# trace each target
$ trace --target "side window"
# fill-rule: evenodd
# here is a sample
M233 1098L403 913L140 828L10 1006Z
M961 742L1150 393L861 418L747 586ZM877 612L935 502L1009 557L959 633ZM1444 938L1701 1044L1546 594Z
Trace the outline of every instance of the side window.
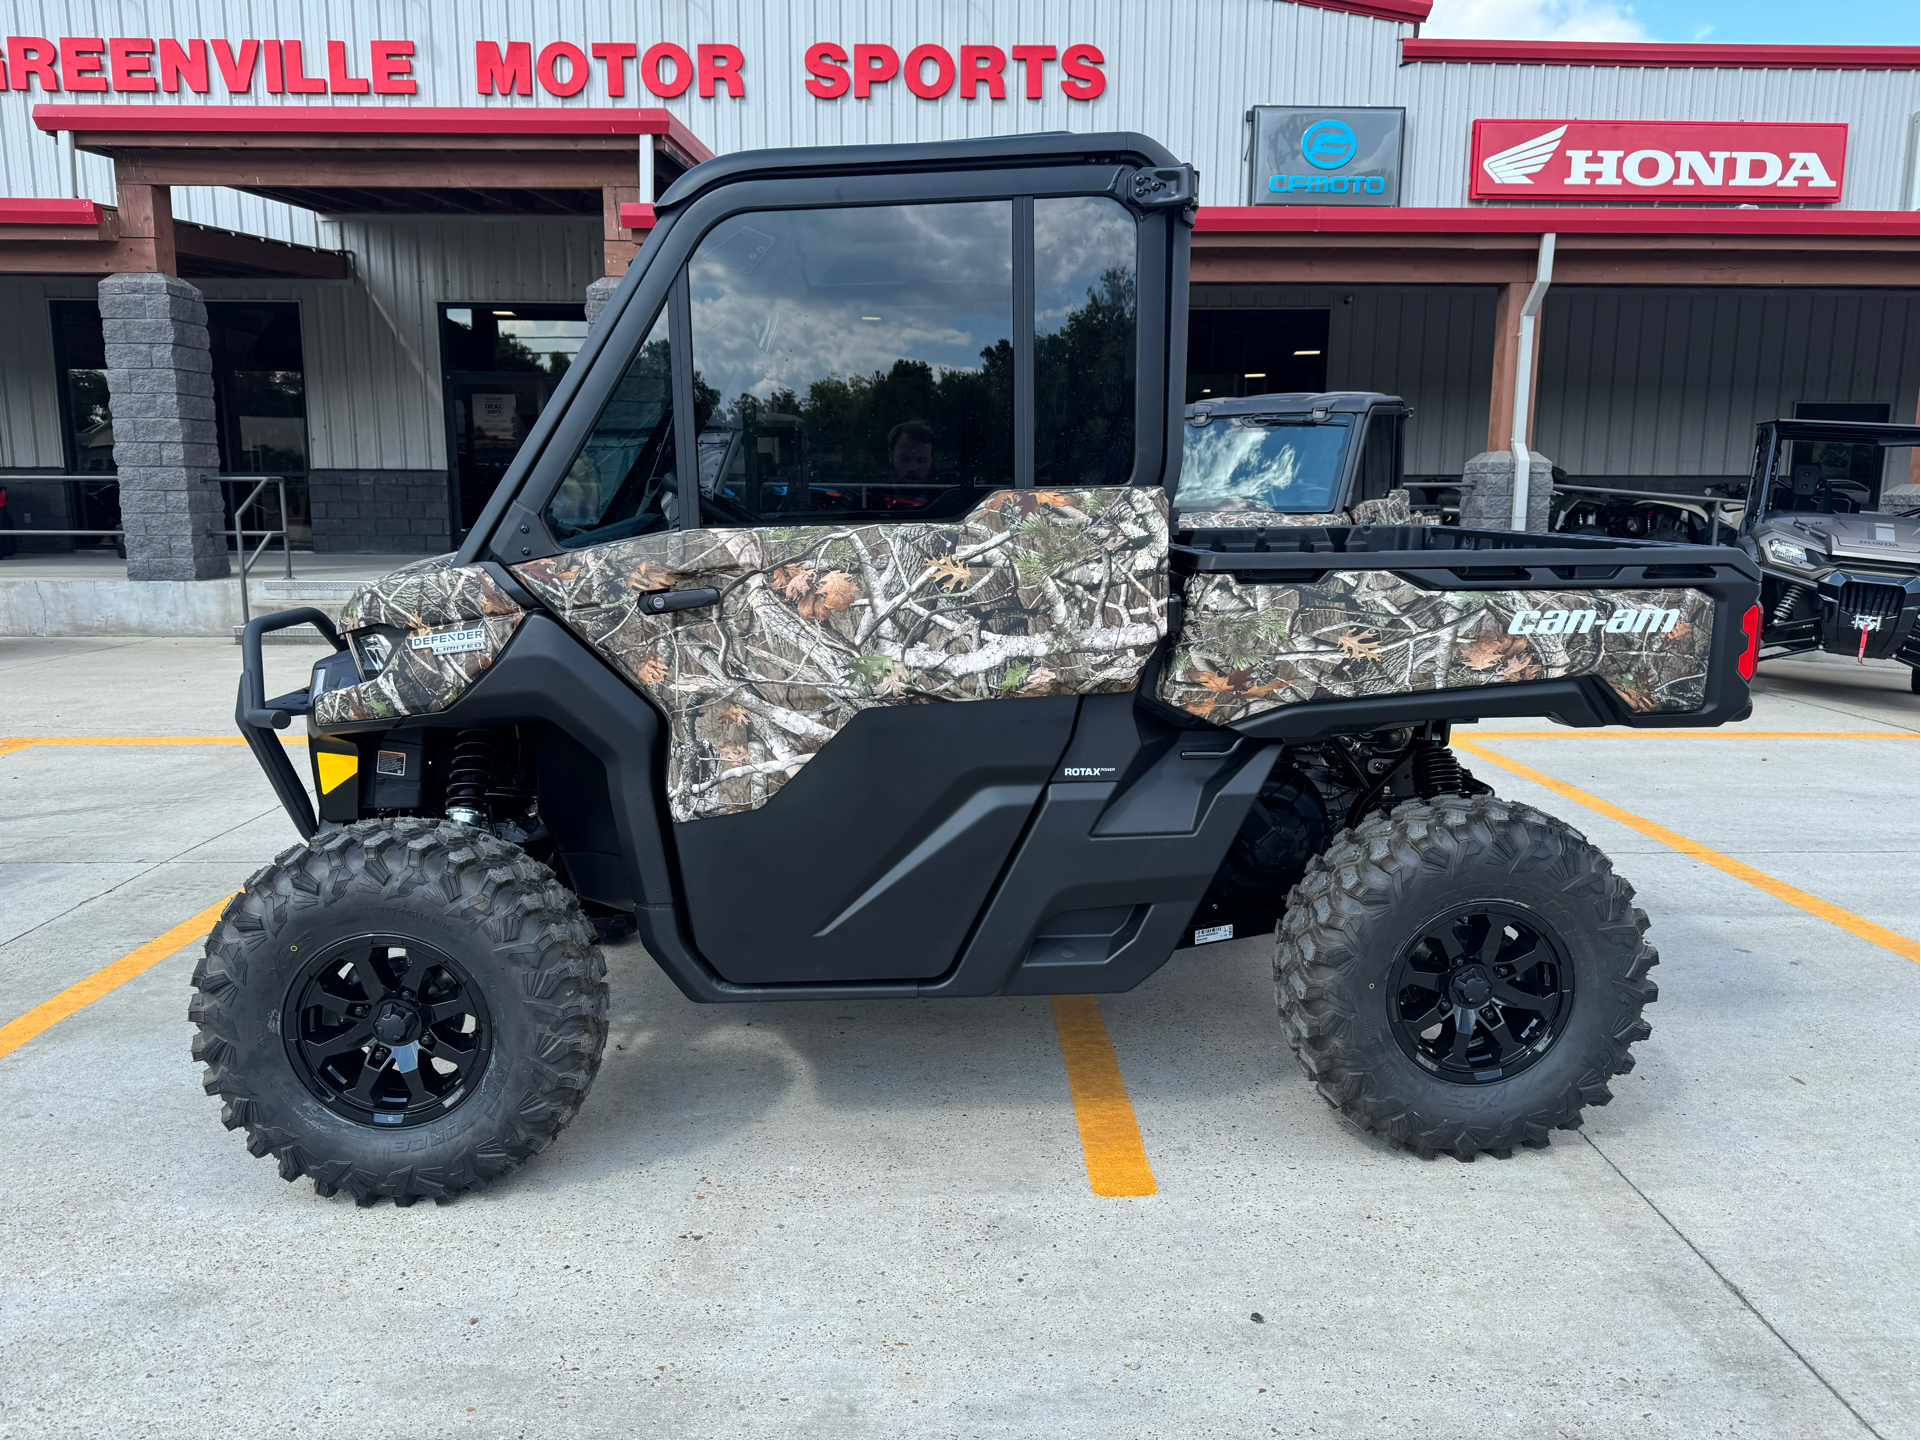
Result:
M721 526L924 518L961 514L985 491L1013 483L1013 203L996 201L756 212L729 218L704 237L688 266L702 522Z
M1064 487L1126 484L1134 468L1138 312L1137 223L1124 207L1106 196L1035 199L1035 484Z
M568 548L596 544L675 527L678 510L668 316L664 307L546 507L544 517L555 538Z
M1381 500L1401 482L1400 448L1402 417L1377 411L1370 419L1366 432L1355 501Z

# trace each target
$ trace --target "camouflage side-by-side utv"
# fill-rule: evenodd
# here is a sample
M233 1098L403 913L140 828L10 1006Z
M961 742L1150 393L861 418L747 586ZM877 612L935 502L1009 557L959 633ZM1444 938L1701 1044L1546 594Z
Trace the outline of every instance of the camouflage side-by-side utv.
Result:
M1422 1154L1503 1155L1576 1123L1630 1064L1656 960L1630 888L1578 832L1471 779L1448 748L1452 722L1546 716L1572 725L1709 726L1744 717L1759 625L1755 566L1738 551L1408 525L1404 497L1332 513L1302 490L1313 415L1182 414L1193 172L1141 135L1110 134L737 154L697 166L660 198L658 226L459 553L413 564L361 590L337 620L306 608L256 620L246 632L238 723L304 839L251 877L212 935L195 977L196 1056L253 1153L361 1201L449 1196L507 1174L549 1143L581 1105L608 1034L608 991L596 935L629 925L688 999L710 1002L1100 993L1132 989L1186 947L1279 928L1276 968L1283 1032L1325 1097L1358 1123ZM310 621L337 647L299 693L263 696L261 635ZM275 732L305 717L313 799Z

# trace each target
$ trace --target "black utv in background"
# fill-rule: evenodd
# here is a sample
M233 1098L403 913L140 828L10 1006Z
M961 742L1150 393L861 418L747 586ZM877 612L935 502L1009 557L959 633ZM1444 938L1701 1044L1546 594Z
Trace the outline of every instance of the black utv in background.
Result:
M1603 854L1567 825L1475 782L1448 748L1455 721L1539 715L1575 725L1712 726L1745 716L1759 622L1756 568L1741 552L1399 524L1388 496L1307 514L1289 502L1316 411L1239 418L1182 416L1192 172L1144 136L1108 134L729 155L683 174L658 203L660 222L463 548L365 586L337 619L305 608L255 620L246 633L238 722L303 838L251 877L216 927L195 977L196 1057L253 1153L363 1202L449 1196L508 1173L551 1141L585 1097L608 1033L608 993L596 929L628 924L689 1000L711 1002L1102 993L1134 988L1179 949L1278 928L1275 966L1282 1030L1324 1097L1357 1122L1421 1154L1508 1155L1606 1101L1655 996L1646 918ZM262 695L260 636L309 621L337 647L296 694ZM1233 483L1184 500L1183 446ZM275 731L304 717L313 799Z
M1760 425L1742 521L1734 541L1757 562L1762 574L1762 660L1818 649L1861 659L1893 658L1911 668L1911 690L1921 693L1921 643L1917 639L1917 599L1921 592L1921 511L1913 467L1920 430L1915 426L1808 420L1779 420Z

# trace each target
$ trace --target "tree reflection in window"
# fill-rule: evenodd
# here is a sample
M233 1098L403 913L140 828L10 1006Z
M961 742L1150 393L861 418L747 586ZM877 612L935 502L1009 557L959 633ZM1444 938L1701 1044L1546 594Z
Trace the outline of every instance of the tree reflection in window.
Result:
M1133 472L1138 334L1137 226L1127 209L1103 196L1035 200L1036 484L1065 487L1125 484Z
M980 490L1011 484L1013 471L1012 208L1010 201L758 212L726 221L703 239L688 271L697 384L725 398L716 407L699 408L702 514L716 524L842 518L851 511L879 518L954 514L973 504Z

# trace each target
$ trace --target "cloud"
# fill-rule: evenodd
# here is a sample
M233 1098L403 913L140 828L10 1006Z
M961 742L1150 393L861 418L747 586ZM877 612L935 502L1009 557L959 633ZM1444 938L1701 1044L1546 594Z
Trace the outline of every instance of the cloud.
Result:
M1431 16L1421 27L1423 37L1462 37L1527 40L1610 41L1635 41L1648 39L1648 31L1635 16L1632 6L1617 0L1436 0Z

